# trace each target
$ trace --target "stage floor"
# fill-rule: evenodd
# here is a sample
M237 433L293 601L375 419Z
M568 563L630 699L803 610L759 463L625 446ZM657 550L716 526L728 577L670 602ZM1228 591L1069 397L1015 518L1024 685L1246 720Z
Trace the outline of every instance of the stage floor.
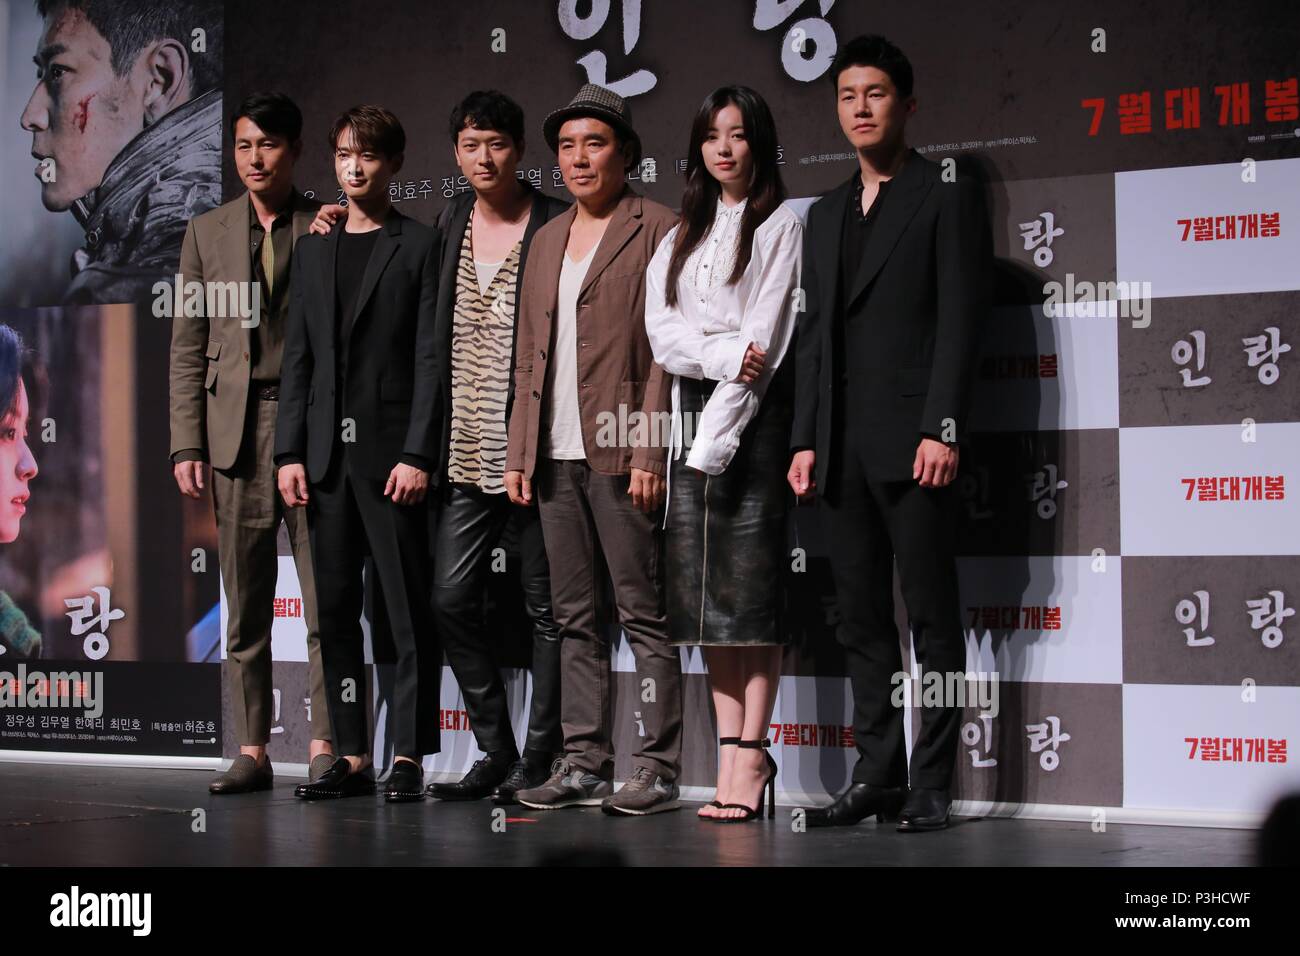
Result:
M306 805L291 795L301 778L278 778L273 792L217 798L206 791L211 771L135 769L0 763L0 866L147 866L523 865L575 862L705 866L760 865L1244 866L1255 863L1256 831L1112 824L1095 834L1087 823L959 817L947 832L901 835L890 826L867 822L854 827L792 833L789 807L778 807L777 820L735 825L710 824L695 818L695 806L646 818L608 818L596 808L538 812L506 807L505 832L494 831L493 807L489 802L386 804L377 796Z

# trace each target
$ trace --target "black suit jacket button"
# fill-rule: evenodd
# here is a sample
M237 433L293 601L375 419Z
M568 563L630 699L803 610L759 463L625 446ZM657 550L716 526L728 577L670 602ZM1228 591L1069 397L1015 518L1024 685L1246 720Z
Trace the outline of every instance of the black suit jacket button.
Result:
M540 395L538 391L533 391L531 396L535 399L540 399Z
M539 357L543 360L547 359L546 358L546 354L545 350L539 350Z

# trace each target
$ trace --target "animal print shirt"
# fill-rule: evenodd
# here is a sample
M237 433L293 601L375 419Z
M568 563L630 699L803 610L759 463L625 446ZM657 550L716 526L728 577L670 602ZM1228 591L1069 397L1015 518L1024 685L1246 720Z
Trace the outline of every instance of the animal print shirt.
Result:
M485 493L502 493L507 441L505 410L511 369L516 290L522 242L516 243L487 287L486 293L481 293L473 257L471 225L467 222L459 254L451 348L451 422L447 479L454 483L475 485Z

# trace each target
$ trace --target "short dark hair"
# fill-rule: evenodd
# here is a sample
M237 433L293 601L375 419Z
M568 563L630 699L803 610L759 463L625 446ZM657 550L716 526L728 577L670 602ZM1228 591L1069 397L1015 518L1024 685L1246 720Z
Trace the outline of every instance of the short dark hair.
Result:
M406 141L404 129L395 115L384 107L372 105L360 105L351 108L340 115L335 121L329 135L329 143L332 151L337 148L338 141L344 130L351 126L356 145L392 158L404 152Z
M139 53L146 45L165 38L174 39L190 50L192 30L202 28L205 34L206 51L201 55L190 55L193 96L218 88L222 82L224 12L221 0L36 0L37 13L44 19L62 10L80 11L110 45L111 66L117 76L124 76L133 65Z
M255 92L246 97L230 116L230 134L233 142L235 138L235 128L239 119L247 117L266 133L283 138L292 143L301 139L303 120L301 111L294 101L285 94L277 92Z
M828 76L833 89L838 90L840 74L845 70L857 66L869 66L880 70L888 75L902 98L910 97L913 92L913 70L910 62L901 50L889 40L880 35L861 35L849 41L839 49L832 63Z
M459 133L466 128L495 131L509 135L518 148L524 141L524 112L516 102L502 92L496 90L472 91L451 111L449 126L449 132L453 145L458 142Z

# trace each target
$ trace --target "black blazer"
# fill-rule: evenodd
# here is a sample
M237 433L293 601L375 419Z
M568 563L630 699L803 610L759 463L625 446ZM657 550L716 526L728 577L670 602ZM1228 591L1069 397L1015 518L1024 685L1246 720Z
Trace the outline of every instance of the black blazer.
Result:
M955 421L954 443L965 437L978 336L990 308L992 284L991 239L982 188L972 174L960 170L955 182L942 182L940 166L912 150L891 185L873 227L858 271L841 296L841 243L844 214L856 188L852 178L809 207L802 268L805 309L797 322L795 411L791 441L792 450L814 449L817 493L829 493L836 432L852 427L866 458L868 477L880 480L910 480L917 446L923 435L944 439L946 418ZM848 323L858 323L849 341L870 342L870 348L843 348Z
M364 273L354 320L341 326L336 322L336 262L342 222L326 236L305 236L296 246L289 321L283 355L275 448L275 463L305 462L311 482L320 482L327 472L344 415L355 421L354 440L349 449L349 462L357 475L383 480L399 461L429 470L435 460L438 429L438 347L435 331L438 231L392 210L384 223ZM347 381L336 382L336 327L348 336Z
M441 243L441 256L436 324L436 337L439 349L439 393L442 411L434 477L439 481L445 474L448 457L451 423L451 346L460 248L476 197L472 190L453 197L438 218L437 225ZM513 404L515 385L514 367L523 272L532 238L540 227L569 208L569 203L541 192L525 181L524 185L532 192L532 210L522 241L514 313L515 335L512 341L505 414L508 423Z

